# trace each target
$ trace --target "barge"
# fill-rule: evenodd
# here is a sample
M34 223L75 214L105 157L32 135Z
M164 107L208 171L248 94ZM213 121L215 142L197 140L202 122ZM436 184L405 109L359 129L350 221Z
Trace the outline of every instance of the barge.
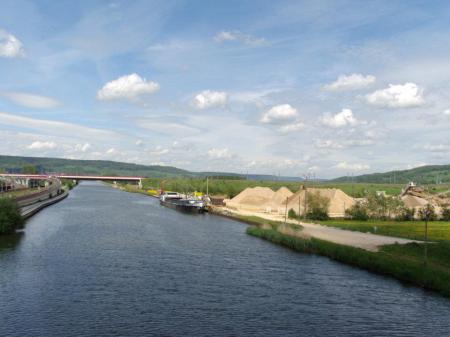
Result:
M174 192L166 192L160 195L160 204L170 208L186 212L195 213L203 213L207 211L206 205L203 200L199 200L194 198L184 197L178 193Z

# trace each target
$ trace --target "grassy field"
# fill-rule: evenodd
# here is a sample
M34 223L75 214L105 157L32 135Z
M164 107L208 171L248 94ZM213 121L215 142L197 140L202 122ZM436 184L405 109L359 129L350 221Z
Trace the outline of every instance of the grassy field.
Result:
M363 183L359 184L343 183L295 182L289 181L267 181L251 180L213 179L209 179L209 193L212 195L224 195L230 198L234 197L246 188L259 186L272 188L275 191L281 187L285 186L294 192L298 190L301 185L305 184L310 187L331 188L337 188L341 189L346 193L355 197L363 197L367 192L380 191L385 191L389 194L397 195L401 192L402 185L386 184L371 184ZM144 189L160 189L161 187L166 190L181 192L181 193L198 191L206 193L206 179L194 178L169 178L167 179L143 179L143 185Z
M420 240L424 240L425 226L424 221L400 221L390 220L392 221L376 220L363 221L339 219L340 220L334 220L320 221L319 223L323 225L350 230L384 235L411 239ZM430 241L442 241L446 240L450 241L450 222L442 221L434 221L428 223L428 236Z

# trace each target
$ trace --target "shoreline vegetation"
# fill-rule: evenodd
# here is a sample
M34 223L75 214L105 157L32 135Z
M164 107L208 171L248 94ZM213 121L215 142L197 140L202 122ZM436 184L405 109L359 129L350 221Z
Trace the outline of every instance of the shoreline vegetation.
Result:
M25 224L28 218L29 218L41 210L66 198L70 190L71 190L77 185L71 181L67 180L68 181L62 181L62 193L47 200L39 201L25 207L25 212L23 207L21 208L15 199L16 197L39 192L38 189L31 189L18 195L9 192L4 196L0 196L0 236L10 236L16 234L18 230L21 230L25 228Z

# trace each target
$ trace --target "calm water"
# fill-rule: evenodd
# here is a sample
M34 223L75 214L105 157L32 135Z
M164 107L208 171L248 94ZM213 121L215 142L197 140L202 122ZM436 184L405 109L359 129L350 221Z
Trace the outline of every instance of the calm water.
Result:
M41 212L27 223L25 234L0 243L0 336L297 336L450 336L450 300L413 287L407 287L394 280L371 274L321 257L299 254L245 234L245 224L209 215L187 215L160 206L156 199L114 190L97 183L83 183L72 192L68 199Z

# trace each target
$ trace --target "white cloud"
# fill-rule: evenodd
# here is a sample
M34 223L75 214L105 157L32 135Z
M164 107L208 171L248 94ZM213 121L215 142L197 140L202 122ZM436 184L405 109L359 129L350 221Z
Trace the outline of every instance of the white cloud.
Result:
M370 94L366 95L366 99L369 104L378 106L394 108L403 108L414 107L422 105L425 101L423 95L423 89L417 86L416 84L408 82L402 85L397 85L389 84L389 87L384 89L378 90Z
M14 92L6 92L1 94L11 100L17 104L30 108L43 109L53 108L59 106L60 104L58 101L52 98L44 96L26 93Z
M220 43L234 41L243 43L247 45L255 47L260 46L264 46L269 45L269 44L267 40L263 38L259 38L246 34L243 33L239 31L221 31L216 34L214 38L215 41Z
M261 121L263 123L276 123L289 121L295 119L298 115L297 109L293 108L291 105L287 104L281 104L283 105L278 105L273 107L263 114Z
M299 131L305 128L305 124L301 122L298 122L290 124L281 126L278 130L282 133L289 133L297 131Z
M443 144L425 144L423 147L424 149L428 151L437 153L448 152L450 151L450 146Z
M138 74L134 73L132 74L123 76L115 80L111 81L107 83L98 91L97 96L98 100L105 100L126 99L131 100L135 99L139 96L153 93L159 89L159 84L142 78Z
M106 138L117 137L116 133L111 131L93 128L75 124L64 122L31 118L29 117L14 115L0 112L0 124L29 129L37 130L46 135L50 134L76 138L85 137L99 138L100 137Z
M450 116L450 109L445 109L447 110L444 110L443 114L447 116Z
M207 151L209 158L214 159L222 159L231 158L232 155L231 154L228 148L223 148L221 149L217 148L213 148Z
M315 146L317 148L324 148L339 149L344 147L340 144L332 140L324 140L318 139L317 141L316 139Z
M341 162L336 165L336 168L346 170L357 171L361 171L370 169L370 166L366 164L362 164L356 163L352 164L348 163L345 161Z
M228 96L226 92L221 92L215 91L205 90L195 96L193 102L194 107L198 109L204 109L216 107L223 107L227 105Z
M2 29L0 29L0 57L6 57L11 58L20 57L24 57L25 55L22 42L13 35Z
M55 142L48 142L50 141L43 142L39 141L35 141L27 147L28 149L39 150L55 149L57 146Z
M163 43L159 43L152 45L147 48L148 51L158 52L173 51L177 51L185 49L191 46L187 43L182 41L178 41L174 40L176 41L171 41Z
M116 150L113 148L111 148L107 150L106 153L107 154L112 154L116 153Z
M143 141L141 140L137 140L135 143L136 146L142 146L143 145Z
M91 145L89 143L86 143L82 144L76 144L75 147L75 151L82 152L87 152L90 148L91 150Z
M147 152L149 155L158 156L167 154L171 151L170 150L162 147L162 146L159 145L150 150L147 150Z
M376 80L375 76L371 75L365 76L361 74L352 74L350 75L343 75L339 76L337 80L334 82L324 86L324 89L330 91L336 91L355 90L365 88L373 84Z
M356 125L358 122L356 118L355 118L351 109L343 109L341 112L334 115L327 114L323 116L320 120L323 125L334 128L339 128L347 126L347 125L352 126Z

